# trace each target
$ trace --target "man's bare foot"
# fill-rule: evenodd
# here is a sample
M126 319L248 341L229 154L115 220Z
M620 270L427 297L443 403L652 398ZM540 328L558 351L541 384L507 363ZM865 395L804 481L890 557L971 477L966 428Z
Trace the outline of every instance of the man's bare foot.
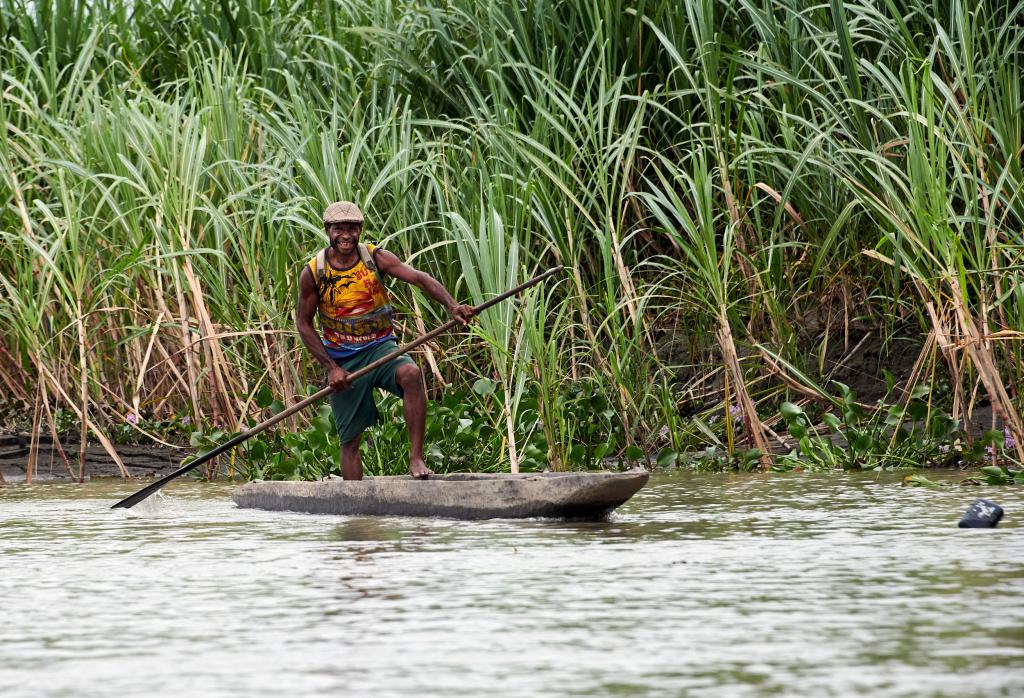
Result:
M425 463L421 459L411 460L410 463L409 472L412 477L419 479L427 479L430 475L434 474L433 471L426 467Z

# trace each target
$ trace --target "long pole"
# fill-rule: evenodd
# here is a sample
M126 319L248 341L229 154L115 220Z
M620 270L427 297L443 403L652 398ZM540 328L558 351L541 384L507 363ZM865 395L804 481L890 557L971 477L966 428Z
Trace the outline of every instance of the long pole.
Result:
M322 399L334 391L328 386L318 392L265 421L239 434L193 461L115 504L110 508L130 508L151 495L173 480L233 448L248 439ZM438 336L459 324L458 320L453 319L356 371L351 374L349 379L353 382L383 365ZM563 267L557 266L516 287L474 308L475 315L560 272Z

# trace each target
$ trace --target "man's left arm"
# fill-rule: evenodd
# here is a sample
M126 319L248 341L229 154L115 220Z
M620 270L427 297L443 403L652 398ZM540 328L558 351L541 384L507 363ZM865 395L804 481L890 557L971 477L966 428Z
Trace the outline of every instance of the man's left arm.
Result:
M418 270L403 262L393 253L378 248L373 251L374 260L379 271L416 286L429 296L444 306L454 318L466 325L475 312L471 306L457 303L444 286L427 273Z

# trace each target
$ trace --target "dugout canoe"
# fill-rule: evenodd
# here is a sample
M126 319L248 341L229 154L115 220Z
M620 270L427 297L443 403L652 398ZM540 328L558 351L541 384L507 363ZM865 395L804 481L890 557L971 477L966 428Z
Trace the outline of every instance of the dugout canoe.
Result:
M357 481L348 481L335 477L321 481L254 481L236 489L232 496L238 507L321 514L432 517L465 519L522 518L600 519L625 502L647 483L649 473L641 471L588 473L576 472L554 473L494 474L461 473L432 476L424 481L405 476L368 477Z

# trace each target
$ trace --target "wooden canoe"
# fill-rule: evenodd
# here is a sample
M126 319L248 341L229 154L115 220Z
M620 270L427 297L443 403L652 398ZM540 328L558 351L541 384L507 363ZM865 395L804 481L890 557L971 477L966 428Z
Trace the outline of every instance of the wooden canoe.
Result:
M368 477L361 480L346 481L336 477L321 481L254 481L234 490L233 499L239 507L321 514L433 517L464 519L523 518L600 519L625 502L647 483L649 473L641 471L587 473L586 472L503 474L462 473L432 476L424 481L407 476Z

